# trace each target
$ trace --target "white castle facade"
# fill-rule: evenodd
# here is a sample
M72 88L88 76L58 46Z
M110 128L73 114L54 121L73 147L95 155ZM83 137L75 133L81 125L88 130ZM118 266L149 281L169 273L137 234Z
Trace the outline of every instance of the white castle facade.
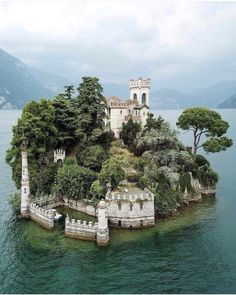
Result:
M149 79L144 79L140 78L135 80L131 79L129 85L130 92L130 96L128 100L122 101L116 96L106 98L108 106L107 113L109 118L107 123L111 129L115 133L115 137L119 138L122 127L122 122L127 123L130 118L136 122L140 122L143 126L145 125L149 108L149 99L151 80Z

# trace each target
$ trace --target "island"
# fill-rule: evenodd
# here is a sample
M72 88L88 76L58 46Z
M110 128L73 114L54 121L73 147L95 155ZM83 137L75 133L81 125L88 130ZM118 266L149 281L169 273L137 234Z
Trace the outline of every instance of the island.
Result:
M12 169L12 177L20 194L15 193L12 202L22 218L29 218L50 230L54 228L55 222L63 217L57 210L61 205L95 217L97 222L73 219L69 215L65 216L65 235L69 237L96 241L99 246L109 245L109 227L128 229L144 229L158 223L158 219L176 214L190 203L199 201L205 196L214 195L218 176L205 157L196 153L201 146L208 152L218 152L232 146L232 140L224 136L229 126L216 112L205 108L194 108L185 110L178 119L177 126L185 130L192 130L194 137L193 148L184 146L179 140L176 133L162 117L155 118L149 108L151 79L130 79L130 97L125 101L117 97L104 97L102 88L97 77L83 77L75 95L74 86L65 86L65 92L50 100L31 101L24 108L22 114L13 128L11 147L7 150L6 160ZM205 134L209 139L202 145L201 138Z

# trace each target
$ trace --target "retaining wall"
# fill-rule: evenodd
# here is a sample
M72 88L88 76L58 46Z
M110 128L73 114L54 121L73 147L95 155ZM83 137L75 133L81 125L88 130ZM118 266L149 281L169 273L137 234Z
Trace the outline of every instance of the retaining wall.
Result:
M97 223L92 223L94 222L90 221L87 223L87 221L83 221L79 220L71 219L67 216L66 220L65 221L65 234L66 236L80 239L87 240L96 240L97 230Z
M48 210L40 207L35 203L30 203L29 210L29 217L36 222L40 224L44 227L48 229L52 229L54 226L54 212L50 209Z
M64 197L63 199L64 201L63 205L69 208L71 208L75 210L79 211L92 216L96 216L96 207L94 205L90 204L88 204L84 201L80 201L70 200Z

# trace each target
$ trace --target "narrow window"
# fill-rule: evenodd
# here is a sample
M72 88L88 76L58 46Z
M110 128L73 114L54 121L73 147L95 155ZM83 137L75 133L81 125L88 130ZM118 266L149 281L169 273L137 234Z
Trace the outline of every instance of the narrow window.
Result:
M133 205L134 204L130 204L130 211L132 211Z
M140 203L140 210L143 210L143 203Z
M26 187L25 189L24 187L24 193L28 192L27 191Z
M136 111L136 117L137 115L137 109Z
M121 210L121 203L118 203L118 210Z
M143 112L144 117L145 116L145 112Z
M143 220L140 220L140 226L143 226Z
M146 104L146 93L143 93L142 96L142 104Z
M136 92L133 96L133 99L136 100L137 100L137 96Z
M122 115L122 110L120 110L120 114Z
M118 226L121 227L121 220L118 220Z
M130 225L130 229L132 230L132 225Z

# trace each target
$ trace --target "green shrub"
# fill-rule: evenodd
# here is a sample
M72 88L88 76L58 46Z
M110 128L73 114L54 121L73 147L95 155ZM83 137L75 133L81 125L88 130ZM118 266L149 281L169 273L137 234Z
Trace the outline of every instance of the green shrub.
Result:
M13 193L10 198L10 204L11 204L13 209L16 214L19 214L20 212L21 202L21 198L20 193Z
M186 187L188 191L191 190L191 178L190 174L186 172L187 173L182 173L180 176L179 183L180 181L180 190L183 192L185 192Z
M93 145L95 146L89 146L84 149L76 155L78 164L81 166L83 166L92 170L96 172L99 172L101 169L102 165L106 160L108 156L107 155L105 151L102 147L98 145Z
M195 156L195 161L199 167L203 166L205 165L210 166L210 165L209 161L203 156L198 154Z
M130 172L126 175L126 180L127 178L128 182L138 183L140 178L142 175L143 174L138 173Z

